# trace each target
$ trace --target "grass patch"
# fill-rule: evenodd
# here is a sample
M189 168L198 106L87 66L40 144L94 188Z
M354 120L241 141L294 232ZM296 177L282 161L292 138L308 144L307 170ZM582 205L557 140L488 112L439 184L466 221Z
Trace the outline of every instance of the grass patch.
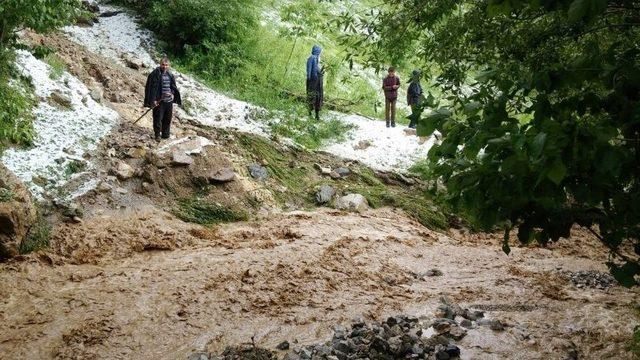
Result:
M14 195L12 191L10 189L4 188L0 188L0 202L8 202L12 200Z
M246 151L257 159L266 161L269 176L284 188L277 188L271 189L277 201L281 204L288 202L292 202L302 206L313 198L308 195L308 189L314 185L309 183L309 179L311 172L310 167L296 162L296 156L285 149L281 149L268 140L261 137L244 134L238 136L238 144ZM301 195L305 194L301 199Z
M640 327L639 327L634 330L633 338L630 340L628 348L635 357L636 359L640 359Z
M63 75L66 70L67 72L67 65L59 56L54 53L48 53L43 59L50 67L49 77L53 80L60 79Z
M289 116L278 123L273 125L272 128L275 134L292 139L297 143L309 149L316 150L329 141L342 141L345 139L347 132L354 128L351 124L346 124L335 118L331 118L320 121L304 116Z
M67 177L69 177L73 175L74 174L84 171L86 168L86 163L77 160L73 160L66 165L64 172Z
M42 215L38 214L38 218L36 222L29 231L26 237L20 245L19 250L19 254L26 254L31 252L36 251L49 247L50 243L50 239L51 227L47 221Z
M184 221L204 225L211 225L219 223L228 222L244 221L248 220L248 214L241 210L232 209L218 204L205 202L195 198L186 198L178 200L178 207L173 210L174 215Z

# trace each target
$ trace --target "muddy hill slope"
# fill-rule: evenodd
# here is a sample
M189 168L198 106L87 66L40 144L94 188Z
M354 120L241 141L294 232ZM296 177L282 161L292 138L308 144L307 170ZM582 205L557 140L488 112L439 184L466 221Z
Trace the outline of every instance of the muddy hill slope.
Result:
M423 143L400 130L386 138L356 130L350 144L333 144L320 151L308 151L285 139L271 137L261 109L218 94L185 74L177 74L180 86L198 103L197 110L178 109L170 138L157 144L151 137L150 116L133 123L141 114L142 88L154 61L146 46L152 40L126 12L102 18L91 27L72 27L46 37L26 33L22 40L29 48L50 48L69 69L57 80L48 76L49 66L27 51L19 52L18 63L24 74L32 77L40 101L36 114L40 132L35 148L7 150L1 162L23 182L39 208L32 222L47 229L38 233L36 224L22 242L35 250L0 262L0 349L2 359L207 359L228 358L345 359L349 358L508 359L633 359L630 340L638 324L638 290L620 287L606 272L607 250L589 233L576 227L569 238L547 247L514 247L509 257L500 250L501 235L471 233L424 196L429 184L406 173L406 154L389 154L391 161L379 162L386 142L406 141L417 160L435 138Z

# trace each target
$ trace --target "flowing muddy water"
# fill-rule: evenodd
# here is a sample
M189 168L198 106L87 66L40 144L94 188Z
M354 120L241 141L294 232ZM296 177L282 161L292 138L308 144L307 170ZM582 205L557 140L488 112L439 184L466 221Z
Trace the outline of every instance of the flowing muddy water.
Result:
M151 206L123 211L107 211L79 225L63 226L54 232L52 252L24 260L1 265L0 282L14 286L0 289L0 350L4 358L72 358L117 359L146 358L183 359L196 350L218 351L229 345L252 342L271 349L283 340L304 345L329 340L334 324L349 325L351 318L382 319L395 314L432 315L442 296L462 306L486 310L487 317L507 323L506 331L494 331L486 327L476 327L458 342L464 359L563 359L571 348L583 358L632 358L623 348L638 321L633 315L637 292L617 287L605 289L579 289L557 275L558 270L571 271L586 269L604 271L602 263L588 258L606 253L582 233L575 234L593 250L576 247L577 242L561 242L556 249L515 248L509 257L498 250L499 236L484 238L496 244L479 248L468 235L450 237L424 228L398 211L383 209L360 214L347 214L330 210L287 213L263 222L236 223L212 229L185 224ZM443 276L421 276L424 271L437 268Z

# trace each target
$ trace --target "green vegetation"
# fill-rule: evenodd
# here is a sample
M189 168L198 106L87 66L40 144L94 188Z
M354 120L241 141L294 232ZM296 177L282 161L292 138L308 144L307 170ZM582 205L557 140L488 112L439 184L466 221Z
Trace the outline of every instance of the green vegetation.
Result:
M292 139L297 143L311 150L318 149L329 140L340 141L344 139L347 132L353 128L352 126L344 123L337 119L329 117L323 121L319 122L311 118L302 116L289 115L279 122L272 125L272 129L275 134Z
M628 348L631 352L636 358L640 358L640 327L639 327L635 329L633 336L628 345Z
M178 200L178 207L172 210L174 214L183 221L206 225L211 225L223 222L227 222L244 221L248 219L248 214L242 210L236 210L217 204L204 202L196 198L186 198Z
M457 214L464 214L478 229L493 230L499 227L505 230L504 252L509 253L509 230L517 226L519 240L524 243L534 241L543 244L568 236L574 223L589 228L615 255L608 264L617 281L626 286L637 284L640 275L640 166L640 82L640 9L634 0L576 0L546 1L528 0L438 1L388 0L375 13L343 15L337 23L353 29L353 35L344 41L350 57L362 62L381 63L392 48L398 53L416 53L424 66L437 72L436 82L446 101L445 106L436 113L420 120L418 131L419 135L429 135L436 129L444 135L442 143L433 147L429 154L429 177L446 185L445 199ZM622 252L621 248L634 250Z
M13 66L14 56L13 50L16 46L16 31L23 28L30 28L39 32L46 32L71 21L78 13L80 6L80 0L33 1L17 0L4 0L0 6L0 151L9 144L26 145L31 144L34 135L31 111L35 103L31 95L31 89L25 80L18 76Z
M82 161L76 160L71 160L66 166L64 171L66 176L69 177L74 174L84 171L86 168L86 163Z
M54 80L61 78L64 73L67 69L66 63L58 56L52 53L46 55L43 60L51 67L49 77Z
M41 214L38 214L38 218L36 222L29 231L26 237L20 245L19 250L19 254L26 254L31 252L40 250L48 247L49 243L51 228L50 224L47 221Z
M12 200L14 195L11 189L3 188L5 187L0 187L0 202L7 202Z
M0 58L0 154L3 148L11 144L20 145L31 145L35 134L32 124L33 118L31 111L35 104L35 100L31 93L32 88L26 79L19 77L13 68L8 62L3 64Z

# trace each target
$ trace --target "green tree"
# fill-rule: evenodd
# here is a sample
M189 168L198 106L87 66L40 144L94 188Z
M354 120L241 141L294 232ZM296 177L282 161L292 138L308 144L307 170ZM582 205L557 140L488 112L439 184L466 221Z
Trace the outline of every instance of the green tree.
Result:
M504 251L509 252L509 230L518 227L518 239L524 243L535 241L543 244L568 236L574 223L590 229L613 252L608 265L620 283L627 286L638 285L640 241L640 0L491 0L469 1L437 0L387 0L386 5L366 15L343 14L338 21L340 25L354 27L353 35L346 39L359 52L352 54L370 63L388 61L388 54L416 53L424 66L437 74L435 83L443 92L443 107L420 120L419 135L428 135L437 130L444 135L443 142L428 152L432 176L446 184L446 201L478 227L485 230L505 227Z

